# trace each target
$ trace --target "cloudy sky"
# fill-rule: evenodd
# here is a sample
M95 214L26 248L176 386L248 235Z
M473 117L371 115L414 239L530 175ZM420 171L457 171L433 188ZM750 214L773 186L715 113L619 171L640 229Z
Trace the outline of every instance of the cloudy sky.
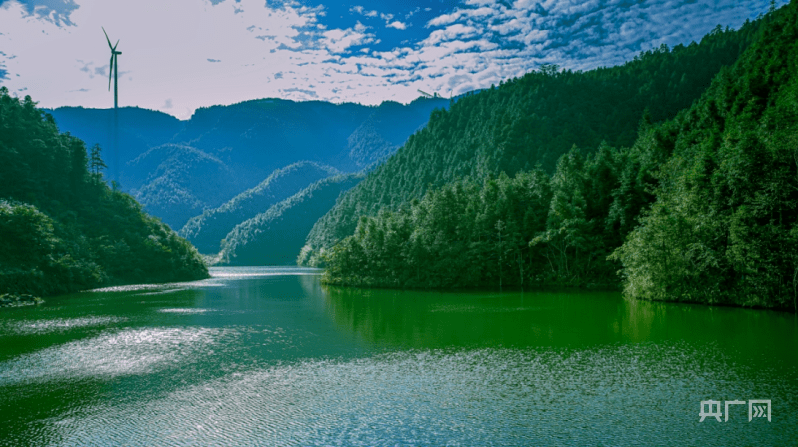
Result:
M307 0L0 0L0 83L19 96L30 95L43 107L70 105L100 108L113 107L113 93L108 91L110 50L100 27L105 27L114 44L119 39L119 106L136 106L163 111L187 119L197 107L268 97L376 104L388 99L406 103L418 96L417 89L449 96L484 87L552 63L575 70L620 64L640 52L665 43L671 46L699 39L717 25L734 28L768 10L769 0L438 0L426 1L384 0L344 3Z

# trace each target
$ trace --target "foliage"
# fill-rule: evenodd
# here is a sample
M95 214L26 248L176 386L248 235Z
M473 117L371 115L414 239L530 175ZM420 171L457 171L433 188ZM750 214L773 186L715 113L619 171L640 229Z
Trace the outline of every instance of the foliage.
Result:
M194 248L159 221L143 213L139 204L129 195L110 189L102 180L102 164L99 148L93 149L90 173L86 147L82 141L68 134L60 134L52 117L37 109L30 97L20 100L9 95L7 89L0 88L0 173L0 186L0 293L27 293L42 295L61 293L103 285L147 281L151 282L194 279L207 277L207 269Z
M557 168L551 177L539 168L510 177L504 174L478 182L471 179L464 179L430 191L420 200L415 200L397 212L383 211L375 217L361 217L356 233L322 254L327 268L324 281L335 284L398 287L450 288L457 287L521 288L536 285L555 285L605 287L616 287L618 265L605 259L620 243L621 238L609 212L616 199L613 193L619 190L622 164L629 156L628 151L619 151L603 145L587 158L575 147L560 159Z

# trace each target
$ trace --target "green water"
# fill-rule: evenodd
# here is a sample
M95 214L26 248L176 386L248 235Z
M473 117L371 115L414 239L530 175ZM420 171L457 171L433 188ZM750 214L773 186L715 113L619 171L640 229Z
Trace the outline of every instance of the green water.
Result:
M1 310L0 315L0 445L552 445L798 445L798 322L793 314L766 311L624 301L617 293L441 293L327 288L320 285L317 272L305 269L219 268L209 280L182 284L125 287L50 298L44 306ZM748 419L748 405L732 405L728 423L710 417L699 423L700 401L771 399L771 418Z

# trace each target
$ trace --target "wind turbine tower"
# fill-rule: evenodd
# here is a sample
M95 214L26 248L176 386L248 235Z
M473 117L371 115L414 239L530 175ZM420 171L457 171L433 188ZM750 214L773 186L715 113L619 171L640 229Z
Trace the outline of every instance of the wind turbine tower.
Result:
M111 51L109 78L109 92L111 85L111 78L113 78L114 90L114 106L113 139L113 160L114 180L118 182L119 178L119 160L118 137L118 61L117 56L122 54L121 52L116 50L119 43L119 39L115 45L112 45L106 31L102 28Z
M111 85L111 79L113 76L114 92L114 106L115 110L118 109L118 61L117 56L123 54L116 50L119 43L119 39L116 44L117 45L112 45L110 40L103 26L102 28L104 33L112 54L111 53L109 76L109 92Z

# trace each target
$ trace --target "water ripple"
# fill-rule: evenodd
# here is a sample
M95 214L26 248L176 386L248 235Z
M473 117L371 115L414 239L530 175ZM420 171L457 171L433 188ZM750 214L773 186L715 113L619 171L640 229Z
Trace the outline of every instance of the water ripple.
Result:
M219 329L196 328L149 328L145 329L128 329L117 332L104 333L99 336L58 345L18 357L12 360L0 363L0 386L34 381L53 380L66 380L85 377L108 377L151 372L161 367L182 361L212 347L223 331Z
M720 434L723 439L754 443L763 435L774 444L798 437L798 428L791 424L786 408L794 407L796 396L776 387L748 384L739 377L722 376L722 360L713 352L695 352L684 346L650 346L636 345L577 351L487 349L471 351L416 351L384 354L355 360L313 360L253 369L180 389L153 400L121 406L101 404L82 417L60 420L52 425L66 445L110 445L122 440L129 445L524 445L579 444L652 445L662 441L658 436L666 429L676 444L714 444ZM779 396L781 412L774 415L772 427L739 421L721 428L697 423L698 403L708 393L717 396Z
M5 334L10 333L14 333L22 335L37 334L42 334L54 332L62 332L78 328L102 326L119 323L127 321L126 318L111 316L86 316L77 318L68 318L33 320L25 320L10 322L0 323L0 332Z

